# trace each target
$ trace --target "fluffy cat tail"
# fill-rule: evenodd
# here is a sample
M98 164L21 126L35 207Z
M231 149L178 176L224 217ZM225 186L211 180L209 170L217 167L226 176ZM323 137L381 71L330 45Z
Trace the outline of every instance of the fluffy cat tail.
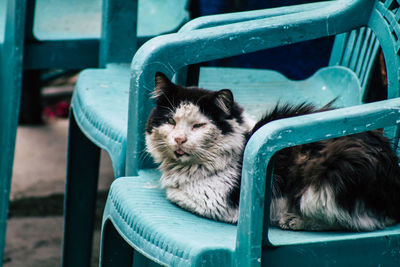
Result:
M274 108L270 111L265 114L255 125L252 130L251 135L260 128L270 122L281 119L293 117L310 114L320 112L326 111L334 109L333 105L337 98L335 98L323 107L319 109L314 105L310 103L305 102L295 105L287 103L282 104L278 102Z

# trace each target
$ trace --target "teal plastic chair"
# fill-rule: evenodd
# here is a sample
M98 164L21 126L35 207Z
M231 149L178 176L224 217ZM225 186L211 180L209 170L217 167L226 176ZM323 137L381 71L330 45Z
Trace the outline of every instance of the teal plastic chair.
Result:
M103 217L101 260L101 266L132 266L151 266L159 264L169 266L345 266L353 265L372 266L382 265L399 266L400 224L379 231L359 233L345 232L303 232L285 231L269 226L269 212L273 155L283 148L385 127L387 134L393 137L400 118L399 46L398 1L340 0L263 11L265 18L236 23L241 19L229 14L232 24L207 28L213 26L212 18L199 19L182 28L205 28L153 38L138 50L131 64L131 81L128 126L126 177L121 177L112 183ZM332 66L322 69L309 79L297 82L288 80L276 72L260 70L238 70L226 69L212 76L218 69L204 69L200 75L200 84L213 88L212 78L218 83L224 84L223 88L232 88L237 101L256 116L268 107L270 97L295 101L310 100L319 104L324 104L336 97L341 108L332 111L276 121L262 127L251 138L245 149L243 164L239 218L238 225L226 224L200 217L181 209L168 201L159 186L160 173L156 170L151 158L145 155L144 135L146 119L153 106L150 94L154 86L154 75L158 70L171 77L187 65L256 51L269 48L342 33L336 40L331 59ZM376 37L379 42L386 61L388 81L388 100L364 104L371 67L377 47ZM236 73L235 80L226 80L222 73ZM241 13L236 16L251 17L251 13ZM269 77L258 83L263 74ZM277 87L289 91L283 93ZM214 25L223 23L222 19ZM234 86L241 79L241 84Z
M2 266L3 260L3 254L5 245L6 227L8 215L9 197L11 181L15 142L18 118L19 102L21 87L22 65L22 54L23 44L21 36L23 34L24 24L20 18L24 15L25 9L25 0L18 0L8 3L0 4L0 152L0 233L0 266Z
M102 37L103 41L100 47L100 62L106 68L86 69L80 74L73 94L70 119L66 186L64 214L63 266L89 266L91 255L98 176L100 149L104 149L110 156L112 162L115 178L124 175L125 161L128 103L129 77L129 63L138 45L144 40L140 35L148 39L152 36L176 30L188 20L187 0L147 1L138 1L108 0L103 7L104 13ZM131 24L126 25L126 17L130 18ZM145 8L148 10L147 17L143 17Z

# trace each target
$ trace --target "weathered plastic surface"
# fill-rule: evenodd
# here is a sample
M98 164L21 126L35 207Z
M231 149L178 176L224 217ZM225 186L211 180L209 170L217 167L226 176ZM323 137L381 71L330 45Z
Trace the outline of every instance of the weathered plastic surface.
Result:
M167 225L180 224L180 216L195 216L190 214L181 215L181 210L165 207L170 213L157 209L159 198L151 195L157 190L151 182L156 176L153 163L144 153L144 127L153 103L149 96L154 86L154 73L161 70L170 77L187 65L251 52L268 48L326 36L344 33L367 26L375 33L384 53L388 75L388 97L392 99L374 103L354 106L322 113L276 121L260 128L250 140L245 150L242 180L239 221L237 226L235 248L228 244L232 235L226 233L227 241L222 247L217 242L207 245L210 258L202 258L201 266L256 266L265 265L288 266L311 265L315 266L341 264L381 265L395 266L399 265L400 226L369 233L295 233L268 227L271 184L271 167L269 163L275 152L287 147L389 126L395 126L400 123L399 74L398 38L400 29L397 21L398 1L343 0L320 3L317 10L308 5L287 8L288 14L284 15L285 7L276 12L282 16L266 16L260 19L241 22L237 17L232 20L237 23L213 27L162 36L152 39L139 49L131 64L132 75L128 119L127 174L134 177L120 179L115 182L104 215L103 230L113 225L124 240L144 255L162 264L179 266L178 262L166 257L176 248L180 255L187 255L199 248L189 238L175 242L175 233L170 233L173 228L163 230L161 221ZM358 41L349 43L355 47L332 55L331 65L343 64L352 77L357 77L356 101L346 104L362 103L371 64L369 59L355 59L367 51L372 57L376 41L363 47ZM239 97L243 89L238 86L236 90L237 100L250 107L246 99ZM141 199L134 196L135 190L129 191L129 186L140 188ZM154 224L148 221L146 211L157 219ZM211 228L206 234L218 236L219 232ZM355 57L346 58L346 53L356 50ZM281 81L286 80L275 73L269 76ZM335 47L344 48L341 43L339 39ZM209 25L213 22L205 18L204 23ZM203 85L213 86L210 80ZM140 210L136 205L147 205ZM187 245L181 252L182 245L185 241ZM143 204L141 198L146 198L147 202ZM110 251L106 250L106 259ZM199 223L205 219L198 218ZM227 229L233 226L226 224Z
M24 27L23 20L21 19L24 15L25 9L25 0L18 0L8 3L2 1L0 9L0 100L0 193L0 266L2 266L3 260L3 253L5 244L6 226L8 215L9 194L11 181L13 160L18 117L22 70L23 31Z

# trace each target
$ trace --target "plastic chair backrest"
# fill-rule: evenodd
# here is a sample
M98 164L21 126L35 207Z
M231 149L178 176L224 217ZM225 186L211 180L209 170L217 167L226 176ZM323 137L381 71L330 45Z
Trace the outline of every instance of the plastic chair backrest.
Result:
M359 78L364 97L363 100L365 102L370 78L370 72L372 71L379 47L379 42L372 30L363 26L362 28L354 30L348 33L344 33L336 36L331 55L329 65L337 65L344 66L354 71Z
M399 17L400 14L399 9L399 0L380 0L376 2L367 25L375 34L378 40L384 55L386 66L388 85L388 98L398 97L400 92L399 72L400 60L399 53L400 45L399 38L400 34Z
M30 0L26 2L26 13L24 17L25 24L24 69L47 69L51 68L70 69L80 69L90 67L97 67L99 63L99 36L96 35L96 24L100 25L100 0L88 0L80 1L76 0L67 2L60 0Z
M388 99L399 96L398 72L399 60L397 51L399 46L399 39L400 30L398 21L400 16L399 9L399 1L393 0L378 0L376 4L375 8L372 12L370 21L367 27L362 27L349 32L338 35L335 39L329 64L332 65L341 65L353 70L359 78L363 93L363 101L365 102L368 94L371 72L379 50L380 46L382 47L386 63L386 69L390 68L387 75L388 83ZM399 138L399 129L395 127L387 127L384 132L393 139L393 146L398 148ZM400 156L400 151L398 150L398 155Z
M53 1L48 4L52 6L37 13L37 8L46 6L46 1L40 1L32 0L27 3L26 32L25 38L29 45L41 42L45 44L48 43L46 38L44 40L36 39L44 36L50 38L49 43L60 43L53 45L47 45L47 49L58 50L59 55L54 64L64 64L63 68L68 68L71 60L67 59L62 59L63 50L65 46L76 47L82 51L89 49L80 56L82 63L73 63L83 65L80 67L94 67L99 65L104 67L107 63L129 63L136 49L136 34L138 1L104 0L102 7L102 26L99 49L99 38L96 33L85 33L85 31L72 36L64 35L69 33L64 33L65 29L60 29L61 33L57 33L53 28L49 34L41 28L46 28L46 23L40 23L47 18L54 19L54 15L48 15L49 12L54 12L57 6L62 9L63 1ZM79 4L81 9L80 12L88 12L83 14L78 13L77 18L78 19L84 16L95 15L97 4L89 1L80 3L77 1L72 4ZM33 63L32 57L31 46L28 46L28 57L26 60L28 68L39 68L44 64L48 65L52 63ZM72 11L68 10L66 16ZM37 32L40 37L35 37ZM80 58L72 58L76 61ZM38 28L36 24L42 25ZM64 13L61 9L60 14Z
M374 32L369 27L361 27L350 32L337 35L333 46L329 65L337 65L344 66L352 70L360 80L362 101L367 103L368 90L376 90L376 88L370 88L370 82L372 75L373 67L377 58L380 47L379 41ZM397 149L397 153L400 157L400 150L398 150L399 136L398 129L395 127L385 128L385 133L389 138L393 138L393 147ZM388 89L391 93L387 97L392 98L398 94L397 89L391 87Z
M0 266L2 265L5 242L6 226L8 215L8 209L13 159L18 118L21 82L22 70L22 56L23 44L24 24L21 19L25 13L25 0L8 1L2 8L5 8L0 15L0 27L4 27L0 31L3 35L0 39L0 134L0 214Z

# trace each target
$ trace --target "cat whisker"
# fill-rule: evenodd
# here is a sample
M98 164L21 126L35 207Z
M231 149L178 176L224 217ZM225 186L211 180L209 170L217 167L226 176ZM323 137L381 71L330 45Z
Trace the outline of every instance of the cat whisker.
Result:
M171 112L172 114L174 111L171 107L165 106L161 106L160 104L160 107L164 108Z
M151 157L151 156L150 152L149 152L144 149L145 150L140 151L142 152L138 154L141 156L139 156L139 160L142 161L146 160L147 158Z
M171 106L171 107L175 106L173 104L163 90L162 93L163 94L165 98Z

